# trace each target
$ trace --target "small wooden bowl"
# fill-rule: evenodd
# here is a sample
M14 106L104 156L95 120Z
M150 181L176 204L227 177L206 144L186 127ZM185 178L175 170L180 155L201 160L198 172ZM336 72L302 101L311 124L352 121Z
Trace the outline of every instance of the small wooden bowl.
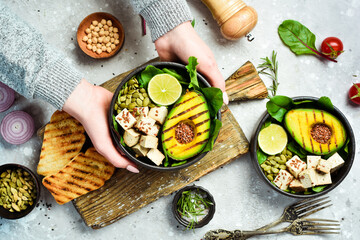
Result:
M80 24L78 28L77 35L77 41L79 46L82 50L84 53L93 58L98 59L108 58L114 56L121 48L124 42L124 38L125 36L123 27L119 20L117 19L112 15L108 13L102 12L96 12L87 16ZM95 20L99 22L103 19L110 20L112 21L112 26L118 28L119 32L118 31L119 37L119 43L110 53L106 52L102 52L101 54L97 54L97 53L92 51L92 50L87 49L87 43L83 41L82 40L85 35L87 35L85 31L86 29L90 27L91 23Z

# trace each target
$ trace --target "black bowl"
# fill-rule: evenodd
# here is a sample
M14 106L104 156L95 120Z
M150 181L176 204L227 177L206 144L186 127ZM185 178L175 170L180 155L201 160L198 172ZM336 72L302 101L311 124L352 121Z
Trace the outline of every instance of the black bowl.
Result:
M261 118L257 128L256 129L251 141L251 155L252 161L256 170L265 183L278 192L287 196L297 198L306 198L315 197L327 194L338 186L345 178L349 172L352 166L354 160L355 154L355 139L353 131L350 124L346 118L340 110L334 106L334 111L329 111L328 109L324 109L320 106L314 106L318 109L322 109L332 114L340 120L344 126L348 137L350 141L348 145L348 158L344 159L345 163L339 170L331 175L332 180L332 184L325 188L323 191L306 195L304 194L296 194L284 191L279 188L273 184L267 178L261 168L258 162L257 153L258 148L259 148L257 139L262 126L267 120L271 118L267 111L264 114ZM319 98L303 96L301 97L294 97L293 100L296 101L302 101L306 100L317 101ZM300 104L295 107L298 108L302 108L306 106Z
M11 169L19 169L19 168L29 173L33 180L37 191L36 199L34 200L32 205L27 207L26 209L19 212L11 212L1 206L0 207L0 217L8 219L18 219L23 217L29 214L35 207L39 200L40 196L40 185L38 180L36 176L31 170L24 166L19 164L6 164L0 166L0 173L1 173L6 170Z
M185 227L188 227L189 223L186 219L182 218L180 214L177 209L177 204L183 192L189 190L198 190L201 192L205 193L207 197L205 198L209 201L212 202L212 205L209 205L209 211L205 217L196 223L194 224L194 228L200 228L208 224L213 217L215 212L215 201L213 197L210 193L209 191L204 188L199 186L194 185L192 186L188 186L179 190L175 195L173 200L172 203L172 211L176 220L182 225Z
M176 63L172 62L153 62L137 68L132 72L124 78L117 88L112 99L110 107L108 114L108 120L110 128L111 137L116 146L119 151L124 153L130 160L139 165L149 169L160 171L173 171L185 168L195 163L204 157L207 153L207 152L199 154L189 159L188 158L188 162L182 165L171 167L164 167L155 165L152 161L146 158L137 158L132 152L128 151L125 147L120 144L120 135L115 129L113 123L113 118L112 118L114 106L117 99L119 93L124 84L128 81L134 76L143 71L149 64L161 69L164 68L173 69L177 71L180 75L185 76L189 76L187 70L183 64ZM197 77L200 84L205 87L211 87L210 85L201 74L197 73ZM221 111L219 110L217 114L217 118L221 121ZM120 134L123 134L123 129L121 129Z

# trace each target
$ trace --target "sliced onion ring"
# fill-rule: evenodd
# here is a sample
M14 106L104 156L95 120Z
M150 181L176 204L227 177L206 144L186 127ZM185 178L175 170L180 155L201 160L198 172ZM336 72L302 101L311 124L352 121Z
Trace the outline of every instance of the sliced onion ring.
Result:
M5 140L9 143L18 145L27 142L31 138L35 131L34 126L34 121L32 117L28 113L21 111L13 111L6 115L3 119L0 126L0 130L1 134Z
M4 83L0 82L0 112L3 112L10 108L13 103L15 99L15 91L6 85Z

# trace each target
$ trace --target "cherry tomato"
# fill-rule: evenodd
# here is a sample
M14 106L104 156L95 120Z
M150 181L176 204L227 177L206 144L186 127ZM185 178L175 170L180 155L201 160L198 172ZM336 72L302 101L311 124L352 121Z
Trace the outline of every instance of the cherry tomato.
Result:
M343 45L342 41L338 38L334 37L329 37L325 39L324 39L321 45L321 49L322 53L329 56L334 59L336 59L343 51Z
M350 88L349 92L349 96L350 100L356 104L359 104L360 106L360 83L355 83L357 84L352 84L354 85Z

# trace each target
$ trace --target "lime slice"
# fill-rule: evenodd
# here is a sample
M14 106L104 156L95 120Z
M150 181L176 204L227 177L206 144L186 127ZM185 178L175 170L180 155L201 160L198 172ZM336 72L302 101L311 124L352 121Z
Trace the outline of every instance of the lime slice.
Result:
M258 136L258 140L259 146L263 152L269 155L273 155L277 154L281 152L285 149L286 146L288 141L286 132L282 126L275 124L270 124L269 126L261 130Z
M168 74L157 74L149 81L148 88L148 94L152 101L157 104L165 106L170 105L176 102L181 95L182 91L182 89L181 85L178 80L174 77Z

